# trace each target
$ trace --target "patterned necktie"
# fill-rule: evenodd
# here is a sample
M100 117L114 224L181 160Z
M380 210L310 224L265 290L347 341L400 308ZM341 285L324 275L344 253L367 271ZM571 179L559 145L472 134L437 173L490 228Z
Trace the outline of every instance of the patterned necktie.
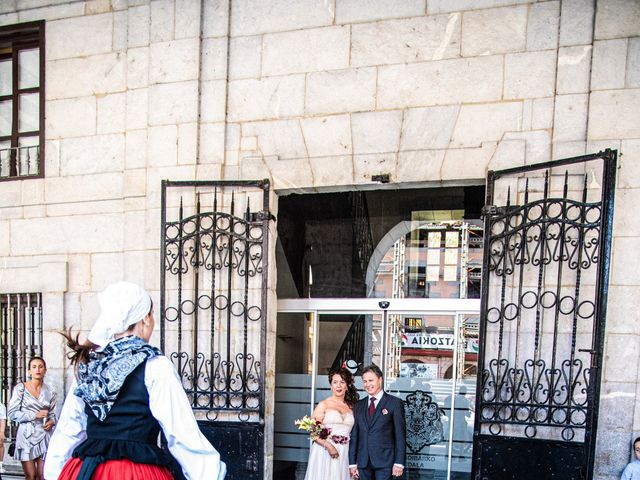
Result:
M375 410L375 406L374 401L375 403L375 397L370 397L370 403L368 411L369 416L373 416Z

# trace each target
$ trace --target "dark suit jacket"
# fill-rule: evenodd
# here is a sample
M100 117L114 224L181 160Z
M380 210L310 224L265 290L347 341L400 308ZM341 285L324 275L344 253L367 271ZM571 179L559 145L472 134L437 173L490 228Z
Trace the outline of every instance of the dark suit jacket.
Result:
M351 466L355 464L360 468L366 468L369 464L373 468L380 468L391 467L395 464L405 464L405 425L404 406L402 400L385 392L379 402L373 416L369 417L368 413L369 399L368 395L357 402L354 410L355 424L351 433L349 449L349 462Z

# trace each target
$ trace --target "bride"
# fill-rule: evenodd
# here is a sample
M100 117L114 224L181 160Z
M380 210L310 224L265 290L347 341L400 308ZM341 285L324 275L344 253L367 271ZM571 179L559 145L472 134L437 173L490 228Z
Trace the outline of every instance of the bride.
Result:
M349 480L349 436L354 423L353 409L359 398L357 391L353 383L353 377L350 371L343 368L329 371L329 378L332 395L318 404L312 414L313 418L321 422L323 426L330 429L329 437L325 439L316 438L311 447L305 480Z

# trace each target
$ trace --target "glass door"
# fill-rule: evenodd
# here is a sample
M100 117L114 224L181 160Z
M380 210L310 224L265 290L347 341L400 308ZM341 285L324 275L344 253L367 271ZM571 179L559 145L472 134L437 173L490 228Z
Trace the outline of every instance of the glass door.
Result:
M355 385L363 397L360 369L373 362L381 367L385 375L384 389L388 392L399 397L405 402L407 455L405 479L470 479L477 348L477 300L441 299L434 300L398 299L321 299L317 300L288 300L279 302L277 341L274 464L274 479L304 479L310 443L305 434L297 430L294 424L295 419L311 413L315 404L330 395L328 373L331 368L346 364L356 371Z

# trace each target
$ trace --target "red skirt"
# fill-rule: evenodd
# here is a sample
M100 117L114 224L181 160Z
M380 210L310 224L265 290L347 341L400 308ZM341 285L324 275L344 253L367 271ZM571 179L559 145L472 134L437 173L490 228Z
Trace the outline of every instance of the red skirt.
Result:
M126 459L108 460L98 466L92 476L92 480L175 480L166 467L156 465L136 463ZM75 480L82 466L82 460L79 458L71 458L65 465L57 480Z

